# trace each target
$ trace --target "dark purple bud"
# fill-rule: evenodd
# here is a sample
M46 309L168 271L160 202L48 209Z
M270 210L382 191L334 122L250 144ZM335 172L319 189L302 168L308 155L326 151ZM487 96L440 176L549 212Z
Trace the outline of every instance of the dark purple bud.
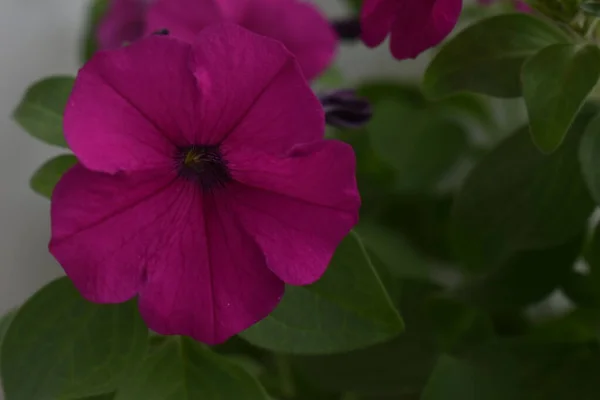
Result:
M158 30L152 33L154 35L162 36L166 36L170 34L170 31L167 29L160 29L162 30Z
M341 128L360 128L370 121L372 114L372 110L371 105L366 98L358 97L353 89L341 89L322 93L319 97L325 111L326 121L328 125Z
M339 38L343 41L354 41L360 38L361 34L361 29L360 22L359 18L354 17L350 18L331 21L331 25L336 32Z

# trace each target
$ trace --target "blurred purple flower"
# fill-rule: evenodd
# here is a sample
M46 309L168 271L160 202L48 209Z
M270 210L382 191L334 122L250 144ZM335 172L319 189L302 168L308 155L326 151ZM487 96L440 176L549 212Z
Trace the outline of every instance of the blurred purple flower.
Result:
M392 55L399 60L412 58L416 57L424 51L440 43L452 31L458 20L462 7L462 0L365 0L362 7L361 16L362 40L368 47L378 47L389 34L391 38L390 46Z
M254 32L280 41L295 55L307 79L312 80L326 70L333 60L337 49L338 37L330 23L317 7L305 1L297 0L156 0L148 11L145 29L146 35L163 28L169 30L172 36L191 42L202 29L210 24L218 22L231 22L236 23Z
M132 42L141 38L145 30L145 14L152 0L112 0L106 14L102 19L97 30L97 36L100 49L111 49L120 47L125 43Z

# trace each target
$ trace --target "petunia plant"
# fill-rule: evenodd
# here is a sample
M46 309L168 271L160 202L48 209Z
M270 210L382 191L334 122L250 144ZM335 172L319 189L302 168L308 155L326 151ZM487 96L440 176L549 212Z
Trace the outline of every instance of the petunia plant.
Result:
M0 318L0 376L6 400L593 400L600 394L600 231L596 209L600 201L600 2L593 0L346 0L346 16L330 20L316 5L302 0L92 0L80 46L81 66L75 75L42 77L28 88L14 111L14 120L33 137L65 151L41 163L29 182L34 192L49 199L49 251L66 273ZM349 81L338 53L340 47L387 47L391 63L420 57L429 63L418 81L378 75Z

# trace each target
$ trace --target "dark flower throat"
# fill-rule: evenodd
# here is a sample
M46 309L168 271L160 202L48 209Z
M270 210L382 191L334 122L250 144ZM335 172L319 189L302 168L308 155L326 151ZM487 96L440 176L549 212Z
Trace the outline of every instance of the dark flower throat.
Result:
M232 179L226 162L223 158L218 145L208 146L200 146L196 145L182 148L179 148L175 158L176 166L179 176L191 181L198 183L203 190L208 191L224 186Z

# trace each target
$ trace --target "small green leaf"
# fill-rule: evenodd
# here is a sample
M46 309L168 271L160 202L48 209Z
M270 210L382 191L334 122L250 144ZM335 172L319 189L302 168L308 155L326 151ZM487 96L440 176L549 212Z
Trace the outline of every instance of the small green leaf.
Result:
M41 289L20 308L9 327L3 343L0 364L1 377L8 400L46 400L67 399L98 395L114 391L123 379L142 358L146 350L148 330L139 315L135 301L114 305L97 305L84 300L67 278L59 278Z
M72 155L61 155L52 159L51 159L45 163L35 172L30 181L31 188L37 193L47 198L51 197L54 188L64 173L74 165L77 163L76 157Z
M22 100L13 113L13 117L19 125L35 138L52 145L63 147L67 147L63 132L63 116L64 110L72 89L74 78L63 76L54 76L36 82L28 88Z
M304 287L287 287L283 300L275 311L269 316L240 335L254 345L274 351L287 353L316 354L342 352L375 344L390 339L403 331L403 322L387 292L378 272L372 263L357 234L351 232L338 247L327 271L319 281L312 285Z
M123 382L118 391L115 400L130 400L134 399L155 400L175 399L230 400L269 400L268 396L257 380L242 367L196 342L190 339L181 337L173 337L166 341L161 347L150 353L146 359L137 370L131 371L128 379Z
M89 9L86 21L86 28L82 43L82 53L81 57L84 62L90 59L96 51L98 47L96 36L98 25L102 18L106 13L110 4L110 0L91 0L91 5Z
M586 13L593 16L600 17L600 1L596 0L586 0L588 1L583 1L580 5L580 9Z
M455 122L438 116L427 110L419 110L394 101L384 101L376 105L372 120L367 127L373 148L387 163L396 169L397 189L404 192L421 192L431 189L457 161L467 148L467 134L463 127Z
M523 129L505 140L496 148L485 156L471 172L461 190L454 206L452 221L452 237L455 248L465 267L472 271L490 271L505 262L518 251L539 249L559 245L571 239L583 230L594 205L581 175L577 154L581 135L589 119L588 115L578 118L564 144L558 151L550 155L541 154L531 141L527 131Z
M562 142L573 120L600 77L600 49L594 45L556 44L543 49L526 61L522 69L523 96L527 107L530 123L530 129L534 142L542 152L550 153L557 149Z
M600 204L600 113L589 123L582 138L579 153L579 157L583 176L591 193L597 204Z
M520 75L521 67L525 60L542 48L555 43L571 43L571 38L558 28L543 20L529 14L510 14L491 17L480 21L468 27L446 43L435 57L426 70L423 84L425 92L432 97L439 97L460 91L468 91L486 94L497 97L518 97L521 93Z

